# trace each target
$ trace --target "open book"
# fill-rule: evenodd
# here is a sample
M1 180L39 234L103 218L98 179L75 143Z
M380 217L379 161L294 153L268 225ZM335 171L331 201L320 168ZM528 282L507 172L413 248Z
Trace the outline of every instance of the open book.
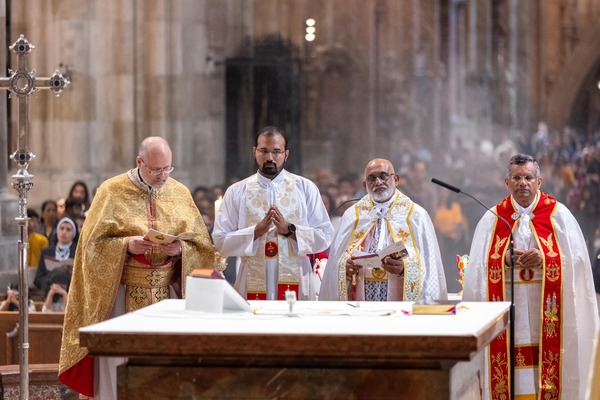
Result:
M74 260L70 258L63 260L59 260L53 257L48 256L44 256L44 261L46 268L48 272L60 267L65 267L72 268Z
M192 232L185 232L178 235L172 235L158 231L154 229L150 228L146 234L145 238L157 244L169 244L177 240L190 240L198 236L200 233Z
M389 255L396 259L400 259L404 258L408 256L408 252L405 247L402 241L397 242L393 243L383 249L379 252L374 254L370 253L363 253L355 250L353 257L351 258L355 264L360 265L367 268L380 268L383 258Z

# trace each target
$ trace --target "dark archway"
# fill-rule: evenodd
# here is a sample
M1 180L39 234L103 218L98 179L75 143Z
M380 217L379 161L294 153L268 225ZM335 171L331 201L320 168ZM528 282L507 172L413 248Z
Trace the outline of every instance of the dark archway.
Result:
M277 36L268 36L256 42L253 48L249 46L245 50L251 49L254 55L250 57L230 58L226 59L226 179L242 178L254 172L256 167L251 151L254 144L255 133L264 126L274 125L283 129L287 133L290 156L286 165L287 170L297 173L301 171L301 140L300 121L301 67L300 60L296 55L299 51L290 43Z
M571 55L568 62L563 69L553 87L548 100L545 120L552 129L561 129L577 119L575 107L581 103L577 100L586 90L587 83L598 67L600 63L600 25L597 25L588 32Z

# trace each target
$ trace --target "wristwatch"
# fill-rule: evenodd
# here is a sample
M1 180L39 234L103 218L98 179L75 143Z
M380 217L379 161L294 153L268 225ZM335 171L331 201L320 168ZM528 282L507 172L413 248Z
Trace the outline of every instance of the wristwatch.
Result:
M289 237L293 235L296 231L296 227L295 225L290 223L289 225L288 223L288 232L283 236Z

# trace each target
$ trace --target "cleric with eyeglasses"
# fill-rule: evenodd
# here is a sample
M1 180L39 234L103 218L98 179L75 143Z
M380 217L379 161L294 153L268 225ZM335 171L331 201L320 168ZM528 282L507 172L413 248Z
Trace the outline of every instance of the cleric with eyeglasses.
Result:
M171 148L162 137L148 137L141 142L135 167L100 184L89 210L74 259L73 277L68 296L58 378L64 383L85 396L97 398L116 398L116 367L124 358L90 357L85 348L79 346L79 328L139 309L168 298L184 296L183 284L193 268L213 264L214 253L208 231L187 187L169 176L173 169ZM168 234L195 233L194 238L187 240L177 240L169 244L155 243L145 237L150 228Z
M331 246L328 260L318 300L395 301L416 301L422 299L447 300L446 282L437 240L432 221L425 210L396 188L399 182L399 177L390 161L378 158L370 161L365 167L363 186L368 193L344 213L338 230ZM377 257L376 262L365 264L365 257L379 253L385 248L399 241L403 243L409 255L403 258L393 253L382 258Z
M257 173L229 187L226 192L215 219L213 238L217 251L224 256L241 256L241 263L234 287L249 300L284 300L286 290L296 290L299 300L315 300L317 282L307 255L327 250L333 236L333 228L318 189L312 181L283 169L289 155L287 138L282 129L268 125L257 133L252 151L258 165Z

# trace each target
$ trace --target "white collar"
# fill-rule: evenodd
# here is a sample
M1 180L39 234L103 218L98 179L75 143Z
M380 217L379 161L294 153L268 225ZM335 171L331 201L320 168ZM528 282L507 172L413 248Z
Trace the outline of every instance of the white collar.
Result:
M277 184L282 182L284 178L286 172L283 168L280 173L272 179L269 178L264 176L257 171L257 180L261 187L267 187L272 184Z

